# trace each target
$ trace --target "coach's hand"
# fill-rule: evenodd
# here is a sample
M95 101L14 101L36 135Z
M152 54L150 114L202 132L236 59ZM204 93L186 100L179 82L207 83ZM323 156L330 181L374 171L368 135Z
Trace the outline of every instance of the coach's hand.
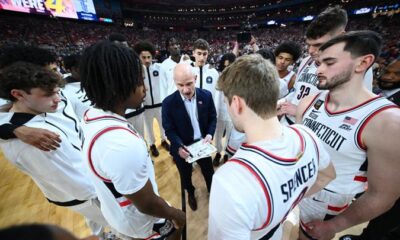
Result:
M187 159L190 155L190 154L185 147L181 146L183 147L179 147L178 152L179 156L184 159Z
M37 128L33 128L24 126L20 126L14 130L14 133L18 139L41 150L46 151L56 150L60 146L61 140L59 135L55 133L45 129Z
M336 233L335 229L329 221L325 221L318 220L314 221L313 221L306 224L307 228L307 233L312 237L319 240L330 240L334 238Z
M204 139L203 140L204 145L206 143L210 143L211 145L212 140L212 136L209 134L208 133Z

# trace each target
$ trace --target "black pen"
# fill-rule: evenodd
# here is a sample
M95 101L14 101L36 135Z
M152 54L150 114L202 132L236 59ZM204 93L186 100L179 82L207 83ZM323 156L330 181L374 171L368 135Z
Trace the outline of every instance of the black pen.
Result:
M190 157L193 158L193 156L187 148L182 144L181 143L181 147L187 152L188 152Z

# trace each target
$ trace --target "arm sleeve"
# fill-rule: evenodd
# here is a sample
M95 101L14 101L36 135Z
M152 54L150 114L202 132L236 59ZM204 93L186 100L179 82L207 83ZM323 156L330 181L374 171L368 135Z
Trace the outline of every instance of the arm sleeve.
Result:
M92 151L100 160L98 166L101 173L104 173L104 176L112 181L116 190L121 194L126 195L135 193L144 187L149 178L149 167L153 165L148 165L149 157L145 144L144 144L142 139L134 135L129 131L120 129L122 130L117 130L111 131L102 135L103 141L95 146Z
M6 124L4 124L0 125L0 138L4 140L12 139L16 138L15 133L14 135L14 130L20 126L16 126L8 123Z
M0 138L4 140L6 140L16 138L15 134L13 133L15 129L19 127L18 125L11 124L10 122L13 115L12 113L6 112L0 112Z

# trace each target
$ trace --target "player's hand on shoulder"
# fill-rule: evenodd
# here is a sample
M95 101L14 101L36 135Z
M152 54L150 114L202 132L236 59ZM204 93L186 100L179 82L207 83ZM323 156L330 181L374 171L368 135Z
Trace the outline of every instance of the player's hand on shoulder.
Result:
M15 129L14 133L18 139L41 150L46 151L56 150L59 146L60 148L61 139L59 135L55 133L45 129L37 128L33 128L25 126L22 126Z

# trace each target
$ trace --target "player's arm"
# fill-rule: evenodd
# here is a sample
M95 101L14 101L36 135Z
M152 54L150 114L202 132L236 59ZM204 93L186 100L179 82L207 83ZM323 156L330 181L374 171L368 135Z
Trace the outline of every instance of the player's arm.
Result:
M315 97L315 95L311 95L303 98L299 103L296 109L296 114L295 112L296 119L296 123L298 124L302 124L302 119L305 112Z
M186 221L186 217L184 212L178 209L174 208L170 206L161 198L154 193L152 186L150 181L148 180L142 189L132 194L124 195L127 199L131 200L138 210L143 213L149 215L161 218L169 219L169 220L173 221L176 227L180 228L184 226Z
M151 176L153 171L153 165L148 163L150 162L146 146L139 137L135 136L131 132L123 130L116 130L105 133L102 137L104 145L94 145L92 149L92 156L100 156L98 158L103 160L98 161L97 170L109 178L114 185L117 192L124 196L132 202L139 211L145 214L156 217L165 218L174 221L177 227L182 227L185 223L185 214L181 211L170 206L154 192L149 176ZM109 160L118 159L118 162ZM106 149L101 146L109 146Z
M310 225L312 229L309 234L319 239L326 239L321 236L332 236L336 233L358 224L368 221L380 215L390 209L400 196L400 189L398 185L400 181L400 175L398 174L400 170L400 149L398 146L398 139L400 139L400 109L390 109L380 113L369 121L361 136L363 144L367 147L368 167L367 178L368 176L368 190L342 213L331 220L324 222L314 222Z
M33 128L21 125L18 125L10 123L10 118L5 115L6 113L3 113L4 115L0 117L0 138L4 140L12 139L17 138L24 142L37 148L44 151L48 151L57 149L60 145L59 144L61 141L60 136L57 134L48 130L39 128ZM7 113L12 118L12 114Z
M304 126L297 126L300 127L305 131L307 131L310 136L314 139L314 141L318 148L319 159L318 164L318 173L317 178L315 182L310 188L307 192L305 196L306 197L310 196L320 191L330 182L334 179L336 178L336 172L329 155L322 144L319 138L308 128Z
M311 187L308 191L305 196L307 197L312 195L320 191L330 182L334 179L335 179L336 175L335 169L331 161L327 167L323 169L319 169L318 174L316 181Z

